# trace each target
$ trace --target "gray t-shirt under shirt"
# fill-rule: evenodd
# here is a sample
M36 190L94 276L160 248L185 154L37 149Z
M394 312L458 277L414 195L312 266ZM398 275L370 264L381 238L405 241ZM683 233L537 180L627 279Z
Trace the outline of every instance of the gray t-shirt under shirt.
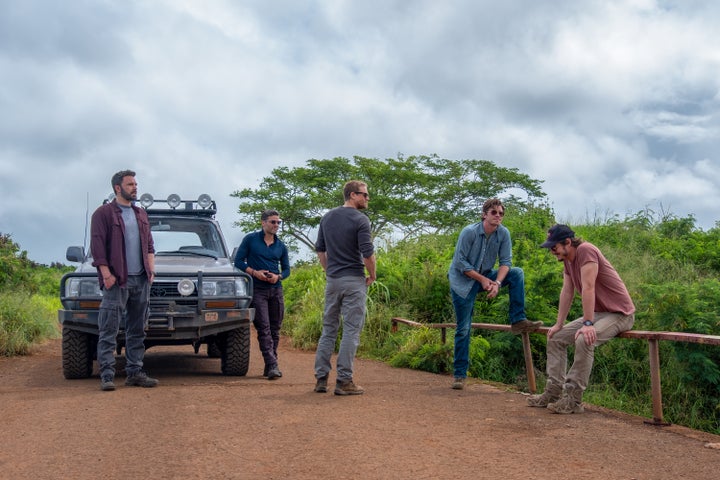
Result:
M128 275L141 275L144 271L141 249L139 230L136 216L133 209L129 206L119 205L122 211L122 215L124 224L124 238Z

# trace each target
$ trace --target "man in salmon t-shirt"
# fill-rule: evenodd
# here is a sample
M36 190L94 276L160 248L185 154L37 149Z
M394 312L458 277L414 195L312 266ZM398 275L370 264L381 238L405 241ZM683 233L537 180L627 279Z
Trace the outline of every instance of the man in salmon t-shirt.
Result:
M535 407L546 407L555 414L583 413L582 395L588 384L594 360L594 349L621 333L633 327L635 308L626 287L617 272L597 247L576 237L574 231L565 225L558 224L549 229L547 239L540 247L547 248L558 260L564 263L563 284L559 299L557 322L550 329L547 336L547 381L544 394L529 396L528 405ZM566 319L576 292L581 296L583 316L565 324ZM574 343L575 351L572 367L567 372L567 348Z

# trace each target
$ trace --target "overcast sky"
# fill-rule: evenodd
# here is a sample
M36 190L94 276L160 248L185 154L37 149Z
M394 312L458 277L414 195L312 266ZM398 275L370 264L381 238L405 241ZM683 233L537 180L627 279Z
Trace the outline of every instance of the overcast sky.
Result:
M174 192L186 200L207 192L218 201L220 221L231 249L245 233L234 227L238 201L229 195L237 189L254 186L276 166L303 166L308 159L361 156L380 159L433 153L448 159L485 159L543 181L543 188L560 221L571 224L644 210L695 216L698 228L714 228L720 202L720 2L684 0L567 1L401 0L326 1L140 0L0 0L0 232L9 234L37 263L64 262L67 245L83 245L87 203L91 213L111 191L110 176L120 169L136 169L140 190L163 198Z

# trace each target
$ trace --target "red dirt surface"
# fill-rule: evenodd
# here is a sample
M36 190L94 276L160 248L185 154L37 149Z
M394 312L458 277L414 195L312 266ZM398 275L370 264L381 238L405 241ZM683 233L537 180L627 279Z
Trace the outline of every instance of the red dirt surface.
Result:
M130 478L299 479L472 479L719 479L720 475L720 437L676 426L660 427L645 425L642 419L587 406L586 414L562 416L527 406L525 395L471 380L464 391L451 390L451 377L391 367L380 362L358 359L355 380L366 389L365 395L346 397L314 393L313 353L283 347L279 353L283 378L271 382L261 377L263 364L254 342L249 374L245 377L222 377L218 360L195 354L190 347L155 347L146 354L146 369L162 383L155 389L124 387L122 373L116 379L117 391L100 392L97 372L92 379L68 381L61 374L61 342L55 339L37 348L32 356L0 359L0 417L3 435L0 451L0 477L10 479L126 479Z

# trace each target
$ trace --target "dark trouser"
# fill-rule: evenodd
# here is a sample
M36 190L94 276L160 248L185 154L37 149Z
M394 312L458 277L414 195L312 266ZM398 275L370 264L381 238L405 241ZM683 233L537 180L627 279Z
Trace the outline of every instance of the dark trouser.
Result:
M263 289L255 289L253 293L253 306L255 310L254 325L257 331L257 336L260 350L261 350L266 367L270 367L277 366L277 350L280 339L280 332L284 316L284 299L282 287L274 287Z

